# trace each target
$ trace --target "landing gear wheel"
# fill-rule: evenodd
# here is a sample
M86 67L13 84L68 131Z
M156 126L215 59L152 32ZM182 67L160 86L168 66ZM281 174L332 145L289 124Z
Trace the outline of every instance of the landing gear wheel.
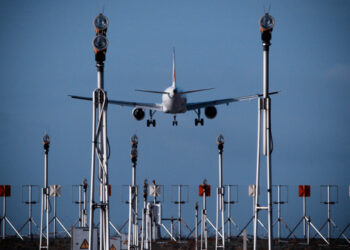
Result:
M197 119L196 117L195 122L195 126L198 126L199 123L202 127L204 124L204 119L203 118L201 119Z
M198 117L199 118L195 118L195 126L198 126L198 124L201 124L202 127L204 124L204 119L202 118L200 118L201 111L199 108L196 112L196 110L193 111L196 113Z
M150 110L149 111L150 119L147 120L147 127L150 127L151 124L154 128L156 125L156 120L153 119L153 116L156 111Z
M147 120L147 125L146 123L147 127L150 127L151 124L154 128L156 125L156 120Z

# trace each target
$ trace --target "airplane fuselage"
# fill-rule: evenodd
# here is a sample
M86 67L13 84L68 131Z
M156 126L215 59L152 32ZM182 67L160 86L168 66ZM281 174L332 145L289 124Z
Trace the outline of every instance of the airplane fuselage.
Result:
M186 110L187 99L185 95L183 94L178 94L182 92L181 91L180 89L169 86L164 92L170 93L168 94L163 94L162 96L163 112L166 113L176 114L179 113L184 113L188 110Z

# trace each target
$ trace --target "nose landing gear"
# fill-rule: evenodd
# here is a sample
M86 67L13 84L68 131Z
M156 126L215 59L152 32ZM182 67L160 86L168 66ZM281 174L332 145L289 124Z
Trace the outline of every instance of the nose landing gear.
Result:
M176 119L176 115L174 115L174 119L172 124L173 126L177 126L178 125L178 121Z

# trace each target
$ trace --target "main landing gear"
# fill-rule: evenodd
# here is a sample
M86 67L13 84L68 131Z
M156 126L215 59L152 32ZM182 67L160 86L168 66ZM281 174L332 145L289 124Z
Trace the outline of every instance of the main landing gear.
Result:
M176 115L174 115L174 119L172 124L173 126L177 126L178 125L178 121L176 119Z
M200 109L197 109L199 110L194 112L197 114L198 118L195 119L195 126L198 126L198 124L201 124L202 127L204 125L204 121L203 118L200 118L200 113L201 115Z
M154 111L150 110L149 113L150 111L149 115L150 113L150 119L147 120L147 127L150 127L148 126L153 125L154 128L156 125L156 120L153 119L153 114L157 111Z

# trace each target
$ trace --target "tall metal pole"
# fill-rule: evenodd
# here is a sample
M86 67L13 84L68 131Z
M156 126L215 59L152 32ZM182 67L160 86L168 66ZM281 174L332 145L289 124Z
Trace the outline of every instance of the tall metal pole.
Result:
M146 228L145 226L146 231L145 238L146 238L145 243L145 249L151 249L152 247L152 223L151 206L152 206L151 203L147 203L146 214L146 219L145 224L146 222Z
M79 226L82 227L83 225L82 210L82 185L79 185L78 189L79 193L79 198L78 196L79 204Z
M278 195L277 193L278 197L278 238L280 241L281 228L280 226L281 222L280 217L281 219L281 210L280 212L281 207L280 209L281 203L281 192L280 192L281 190L280 189L281 185L279 185L277 186L278 190L277 189Z
M199 187L202 187L203 192L202 197L203 195L203 206L202 210L201 227L201 250L205 250L208 249L208 237L207 218L207 213L206 204L207 206L206 198L209 194L210 196L210 185L207 184L207 180L205 178L203 182L203 184Z
M95 161L96 133L95 135L96 127L96 98L95 93L94 91L93 98L93 108L92 115L93 119L92 130L92 150L91 165L91 169L90 190L90 206L89 227L89 250L91 250L93 245L93 240L94 216L95 202L94 198L95 180Z
M3 221L3 225L2 238L5 239L6 235L6 196L4 196L3 199L3 217L1 218Z
M53 219L54 217L53 222L53 231L54 239L56 239L56 195L54 195L54 215Z
M43 205L44 198L44 194L43 196L44 192L42 187L41 190L41 210L40 219L41 217L40 222L40 231L39 246L39 250L42 246L43 234L43 230L41 229L43 229L44 213L43 215L44 211L44 203Z
M129 186L129 208L128 225L128 250L129 250L134 247L132 244L133 243L131 239L132 235L133 216L132 214L133 202L132 191L133 193L133 186Z
M102 214L102 221L100 222L103 226L103 230L100 230L103 232L104 244L104 249L109 249L109 197L108 188L109 184L108 175L108 165L107 160L108 162L107 143L107 106L101 106L104 104L100 103L99 106L99 112L103 114L102 116L103 121L101 122L103 123L102 128L103 128L102 139L103 143L100 144L103 145L103 164L100 165L101 173L103 182L100 185L103 191L100 197L100 201L102 205L102 210L101 208L100 214ZM99 84L101 89L104 89L103 79L103 73L104 65L102 62L98 67ZM105 103L107 100L107 96L105 96L104 101Z
M259 205L259 196L258 192L259 188L260 156L260 146L258 145L257 159L256 193L255 204L254 239L254 250L257 249L257 232L258 212L261 210L267 210L268 214L268 249L271 250L273 247L272 242L273 238L272 227L272 192L271 185L272 181L271 168L271 155L272 151L271 130L271 101L269 95L269 50L272 30L274 25L274 18L267 13L260 19L260 26L261 36L263 44L263 97L259 99L258 106L260 115L261 110L263 113L263 155L266 156L267 180L267 206L263 207ZM260 121L261 117L259 116L258 127L258 144L260 143Z
M178 237L180 241L181 237L181 225L182 221L181 223L182 218L181 211L181 185L178 185Z
M225 227L224 222L225 224L224 213L224 193L223 178L222 157L223 150L224 144L224 137L220 134L217 138L217 144L219 152L218 162L219 168L219 186L217 190L217 201L216 222L216 249L219 248L225 248ZM221 225L221 245L219 242L219 233L220 223ZM219 224L219 216L221 221Z
M310 239L310 221L309 218L307 222L308 222L307 226L308 225L307 240L307 245L309 245Z
M331 219L330 215L331 217L330 212L330 185L327 185L327 206L328 214L327 212L328 216L327 221L328 226L327 224L328 228L328 241L330 241L331 235L331 223L330 225L331 220L330 217Z
M227 207L228 213L227 211L228 219L228 241L232 240L231 239L231 185L227 185L228 190L227 197Z
M47 248L49 248L49 196L48 177L48 158L49 144L45 143L47 144L44 144L45 154L45 164L44 183L44 192L45 196L44 201L44 207L46 215L46 230L47 244Z
M83 184L83 193L84 191L83 198L84 196L83 203L83 218L82 225L83 227L87 227L88 223L87 225L87 190L88 186L87 181L88 180L84 179Z
M49 196L48 175L48 155L50 143L50 138L46 133L43 138L43 145L45 154L44 165L44 187L42 190L42 203L41 216L41 220L40 237L39 248L45 248L49 249ZM45 212L46 222L46 236L44 236L43 229L44 214ZM46 245L43 245L43 237L47 238L46 239Z
M303 196L303 219L304 217L303 222L303 230L304 240L306 237L306 196Z
M132 165L132 184L129 188L129 215L128 238L128 250L137 248L138 246L138 232L137 209L137 197L136 174L136 166L138 154L137 148L138 144L138 137L134 134L131 138L131 142L132 146L130 154Z
M148 239L145 237L146 231L146 224L147 226L146 219L147 204L148 188L148 184L147 179L144 180L143 189L143 193L144 203L142 217L142 221L141 244L141 250L143 250L145 247L145 241Z
M29 208L29 219L30 217L29 224L29 237L32 238L32 219L31 221L32 215L32 187L30 184L28 189L29 191L29 202L28 200Z
M104 206L105 208L105 185L106 179L104 173L104 165L105 161L104 148L104 135L105 121L104 110L102 104L104 98L98 97L98 113L100 118L99 123L101 122L101 129L97 131L98 135L97 138L98 142L96 151L100 152L101 158L98 159L99 163L98 174L98 178L100 182L99 185L99 189L100 197L99 195L100 207L99 205L100 211L100 250L105 250L106 239L105 234L106 236L106 226L105 219L106 216ZM104 69L104 62L97 62L96 66L97 68L97 88L103 91L104 87L103 77ZM98 96L101 92L97 92Z
M204 191L203 200L203 207L202 211L201 226L201 250L206 250L207 248L207 220L206 215L207 217L206 204L206 195Z
M93 41L97 71L97 89L94 91L92 101L93 99L92 153L90 197L90 212L89 235L89 249L91 250L93 246L94 210L99 208L100 220L100 242L99 246L100 250L109 250L109 194L108 189L109 185L108 172L108 154L107 129L107 107L108 105L107 94L104 89L104 64L108 41L105 35L106 35L108 24L108 19L103 14L99 14L94 20L96 36ZM94 196L95 184L95 163L96 159L98 163L98 176L100 196L99 203L96 203Z
M198 202L196 202L195 207L195 250L199 249L198 248Z
M254 189L255 194L253 196L253 204L254 224L254 239L253 243L254 247L254 250L256 250L257 243L258 223L258 212L257 208L259 203L259 189L258 191L260 180L260 163L261 135L261 101L259 98L258 103L258 116L257 145L257 149L256 174L256 178L255 191Z
M131 154L131 160L133 165L132 170L133 168L133 174L132 187L133 185L132 191L132 195L133 215L133 234L132 232L133 238L133 242L134 248L138 248L138 198L137 200L138 192L136 182L136 166L138 154L137 148L138 144L138 138L135 133L131 138L132 147Z
M103 191L100 197L100 201L102 205L102 219L103 231L104 245L105 249L109 249L109 197L108 188L109 184L108 175L108 167L107 136L107 106L100 102L99 105L99 112L102 113L102 126L103 130L102 135L101 134L103 143L101 143L103 151L103 162L100 166L101 173L103 182L100 185ZM101 89L104 89L104 80L103 75L104 71L104 63L102 63L97 65L98 71L98 82ZM103 101L106 103L107 99L106 93Z
M267 196L268 210L268 242L269 250L273 248L272 242L273 238L272 229L273 229L272 225L272 185L271 162L271 149L270 145L271 133L271 118L270 120L271 114L271 103L269 95L268 80L268 70L269 56L268 52L270 44L266 43L264 51L265 57L264 63L265 67L264 71L265 73L265 85L266 85L265 89L264 98L266 98L266 108L263 113L266 113L266 142L265 146L267 150L267 190L268 198Z

